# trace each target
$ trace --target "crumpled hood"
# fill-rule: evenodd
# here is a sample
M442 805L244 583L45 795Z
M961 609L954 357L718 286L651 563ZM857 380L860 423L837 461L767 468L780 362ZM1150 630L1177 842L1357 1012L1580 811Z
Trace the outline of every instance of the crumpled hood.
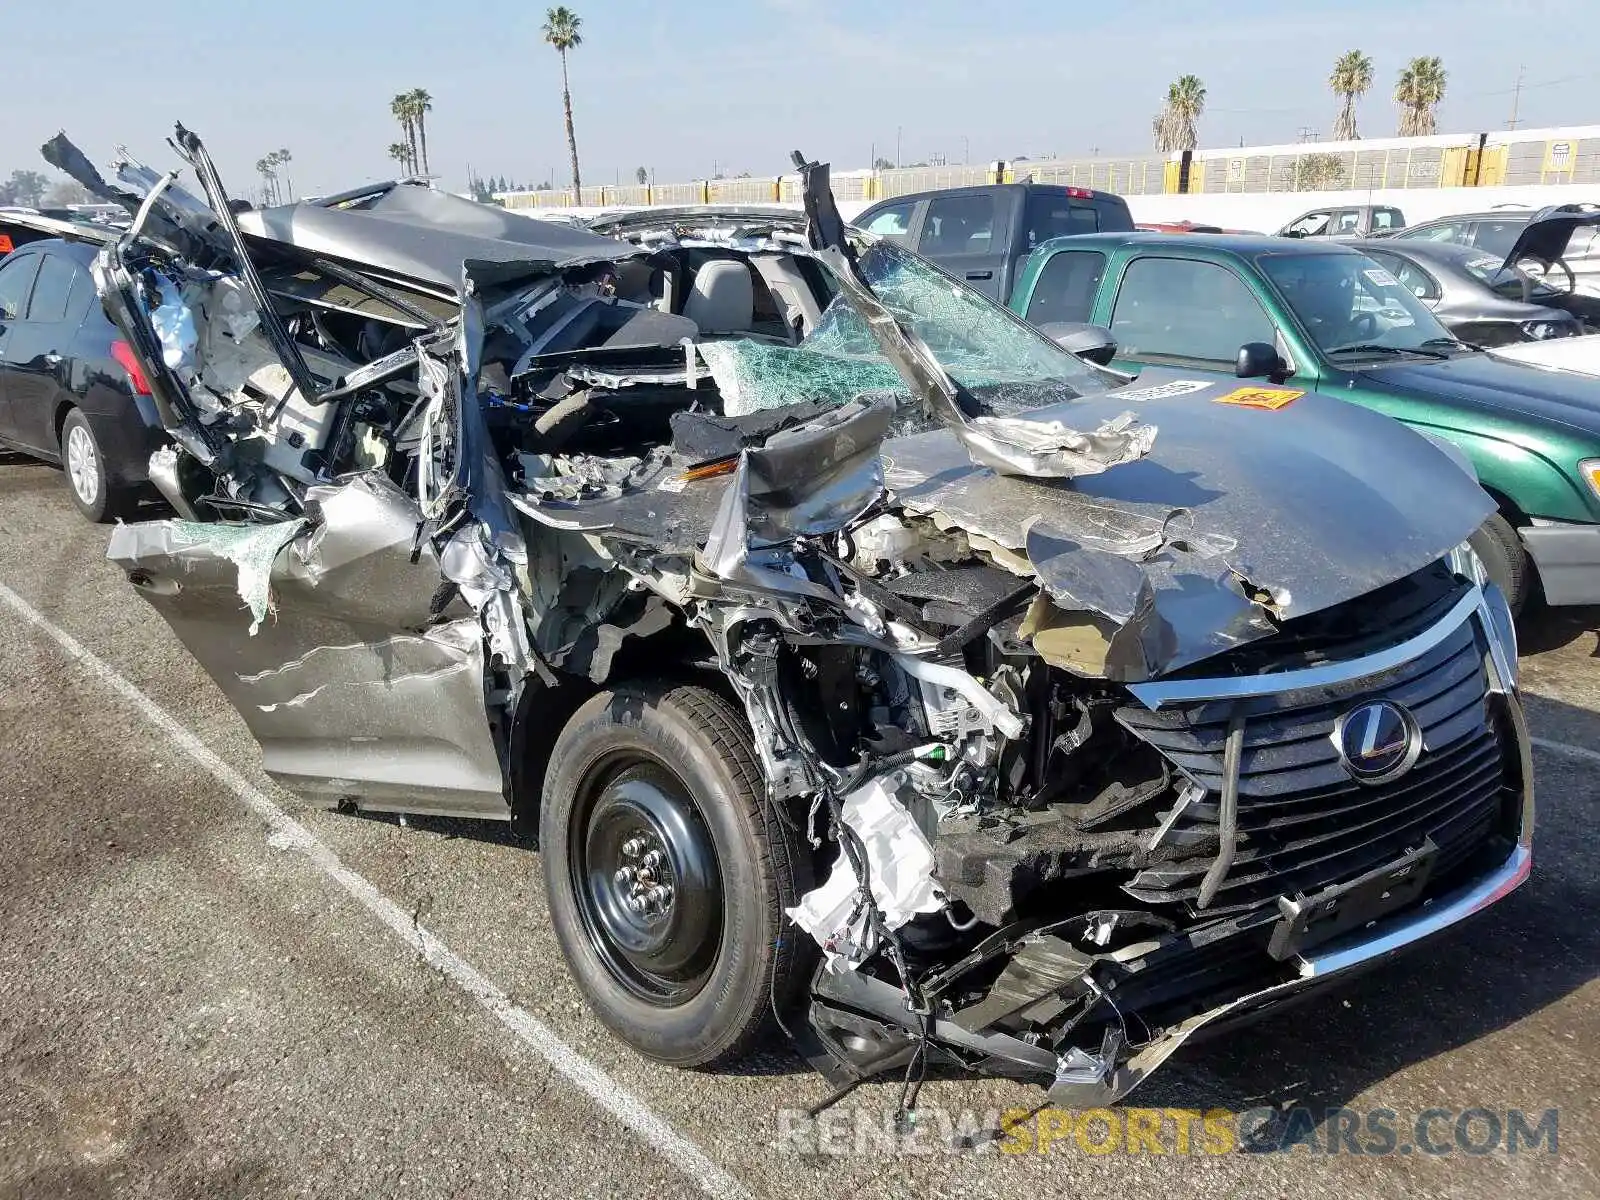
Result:
M1386 390L1400 392L1424 399L1445 401L1468 412L1499 414L1513 412L1600 436L1600 381L1580 374L1551 372L1528 363L1510 361L1492 354L1466 354L1444 361L1425 361L1376 366L1362 372L1363 379Z
M617 261L639 255L641 251L589 231L521 215L422 187L396 184L355 208L330 207L325 203L305 202L242 213L237 219L242 230L254 237L374 267L454 291L460 288L463 262L498 264L529 276L587 263Z
M855 453L855 469L801 470L807 440L817 461L842 464L839 421L850 424L852 449L875 442L873 405L864 400L796 430L783 479L802 481L803 503L787 495L781 521L768 504L759 537L738 505L752 499L746 472L685 483L678 468L661 462L604 500L570 500L532 495L513 497L520 510L543 524L699 557L712 574L749 583L749 549L838 528L885 496L891 507L965 533L974 547L1041 583L1055 611L1029 614L1034 630L1079 621L1067 641L1095 642L1102 656L1074 664L1085 673L1132 683L1154 678L1276 632L1283 622L1358 598L1436 561L1468 539L1495 509L1474 478L1434 443L1385 416L1315 393L1148 371L1132 386L1013 414L1015 419L1089 426L1129 411L1160 430L1147 455L1100 472L1068 479L1034 479L1000 473L975 461L949 428L884 439L876 455ZM765 572L764 587L811 594L782 569ZM797 513L833 513L820 524Z
M885 443L885 484L906 509L1026 556L1058 610L1091 615L1111 641L1103 673L1130 682L1165 673L1274 632L1281 622L1351 600L1424 567L1468 539L1494 508L1475 480L1440 449L1387 417L1318 394L1146 372L1136 386L1036 410L1039 419L1063 416L1081 426L1130 408L1161 431L1148 455L1100 474L1057 482L1004 477L970 462L952 437L934 432ZM1268 403L1289 398L1280 408L1250 406L1252 398Z

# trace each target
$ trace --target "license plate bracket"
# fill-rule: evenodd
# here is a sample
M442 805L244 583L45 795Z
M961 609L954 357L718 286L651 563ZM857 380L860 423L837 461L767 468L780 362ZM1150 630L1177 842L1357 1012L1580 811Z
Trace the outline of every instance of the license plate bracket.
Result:
M1274 925L1268 948L1270 956L1281 961L1366 924L1415 901L1426 886L1438 853L1438 847L1428 838L1397 860L1350 881L1330 887L1312 896L1279 897L1280 920Z

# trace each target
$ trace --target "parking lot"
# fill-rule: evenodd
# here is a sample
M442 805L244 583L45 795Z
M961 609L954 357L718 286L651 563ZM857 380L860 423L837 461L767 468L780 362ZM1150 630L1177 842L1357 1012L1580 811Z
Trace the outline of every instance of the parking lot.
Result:
M103 558L106 532L77 516L55 469L0 454L0 797L8 817L0 859L0 1196L429 1195L1017 1196L1038 1194L1475 1196L1508 1189L1571 1198L1600 1194L1600 1064L1600 841L1592 818L1600 795L1600 616L1586 612L1530 621L1522 670L1535 737L1540 811L1534 879L1513 898L1418 954L1244 1033L1187 1050L1129 1103L1158 1107L1241 1110L1284 1105L1396 1110L1403 1126L1422 1109L1559 1110L1559 1146L1535 1151L1388 1155L1087 1153L1067 1139L1047 1154L905 1152L838 1153L785 1140L793 1110L822 1100L827 1085L781 1046L735 1073L691 1074L650 1066L616 1043L585 1010L548 929L538 855L496 826L355 818L305 805L267 783L243 725L201 670ZM939 1116L1037 1106L1039 1092L1001 1082L938 1078L923 1090L925 1134ZM899 1082L864 1086L843 1103L849 1113L893 1111Z

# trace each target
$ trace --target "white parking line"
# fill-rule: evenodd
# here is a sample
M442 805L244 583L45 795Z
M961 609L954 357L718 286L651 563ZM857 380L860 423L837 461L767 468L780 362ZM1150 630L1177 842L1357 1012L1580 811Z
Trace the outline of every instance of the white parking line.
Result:
M1530 737L1529 741L1533 746L1572 757L1593 761L1600 762L1600 751L1563 742L1537 737Z
M511 1001L506 993L413 919L413 915L382 894L369 880L346 866L332 850L213 752L200 739L127 679L1 583L0 601L55 642L71 659L133 706L172 743L225 786L274 832L274 844L298 851L446 977L450 979L562 1075L691 1178L707 1196L744 1199L751 1193L640 1099L565 1042L543 1022Z

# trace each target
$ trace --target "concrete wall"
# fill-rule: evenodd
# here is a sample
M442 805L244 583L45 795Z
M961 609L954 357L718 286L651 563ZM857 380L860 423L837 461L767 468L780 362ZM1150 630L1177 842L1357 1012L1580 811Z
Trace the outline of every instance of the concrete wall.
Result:
M1410 224L1456 213L1486 210L1503 204L1537 208L1553 204L1587 202L1600 203L1600 188L1577 185L1375 190L1367 192L1310 192L1192 195L1135 195L1126 197L1136 223L1191 221L1271 234L1302 213L1322 207L1363 203L1392 205L1401 209ZM596 215L603 211L619 211L617 207L605 208L517 210L526 216L563 214ZM838 200L842 215L849 221L868 206L867 201ZM785 204L781 206L799 209L799 204Z
M1586 202L1600 203L1600 188L1578 185L1374 190L1365 192L1304 192L1192 195L1142 195L1126 197L1136 223L1191 221L1271 234L1304 212L1323 207L1346 206L1354 203L1392 205L1402 210L1408 223L1413 224L1456 213L1479 211L1512 204L1533 208L1554 204Z

